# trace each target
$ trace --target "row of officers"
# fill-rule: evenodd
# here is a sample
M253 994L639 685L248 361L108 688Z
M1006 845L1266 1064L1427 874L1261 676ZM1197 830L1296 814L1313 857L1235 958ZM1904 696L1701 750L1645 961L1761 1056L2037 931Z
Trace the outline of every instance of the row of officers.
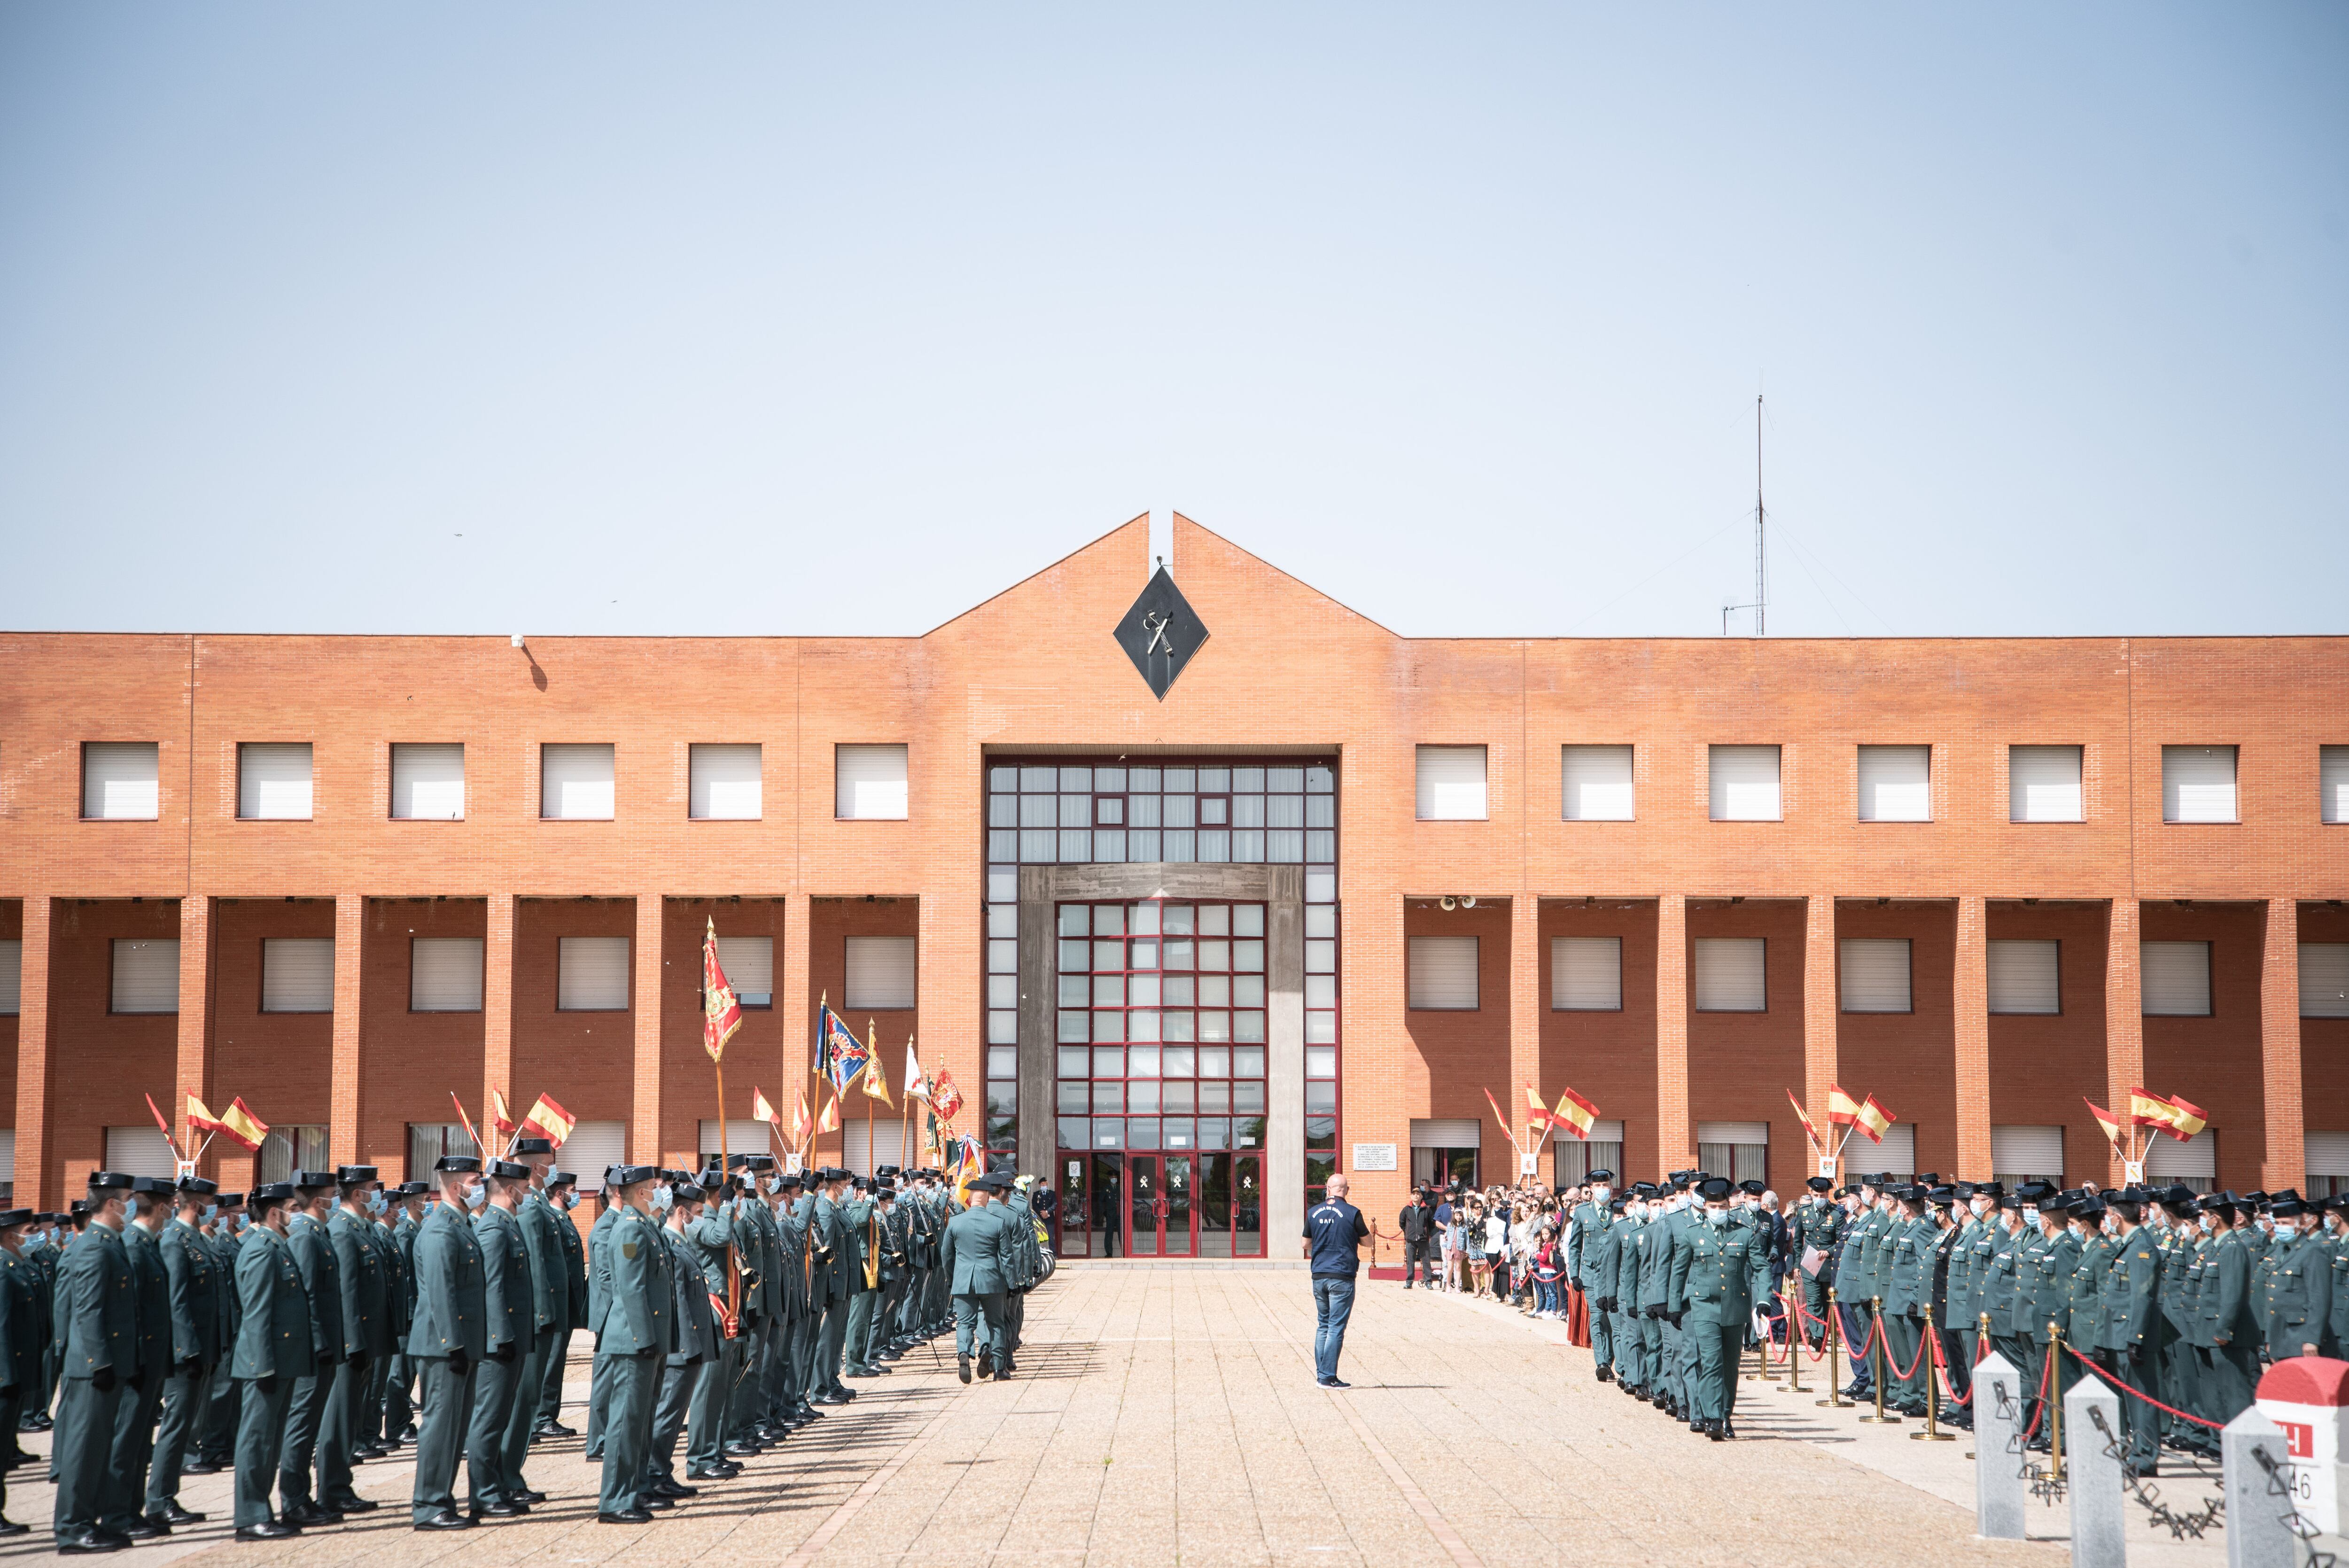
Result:
M2139 1476L2158 1474L2160 1449L2215 1457L2219 1428L2251 1404L2262 1365L2298 1356L2340 1357L2349 1339L2349 1197L2304 1198L2296 1191L2199 1194L2183 1186L2057 1190L2052 1183L1950 1182L1867 1175L1844 1189L1821 1177L1785 1219L1760 1203L1694 1171L1595 1199L1578 1212L1577 1277L1588 1296L1600 1377L1697 1421L1735 1397L1698 1384L1702 1346L1682 1344L1681 1315L1695 1305L1674 1259L1691 1249L1680 1239L1719 1208L1749 1267L1691 1271L1729 1307L1743 1308L1746 1346L1760 1333L1778 1333L1790 1307L1814 1351L1831 1335L1857 1355L1846 1397L1873 1399L1879 1378L1887 1409L1924 1417L1936 1361L1950 1398L1939 1400L1939 1418L1968 1426L1969 1370L1980 1355L1995 1349L2036 1393L2022 1414L2034 1447L2047 1447L2053 1424L2045 1410L2085 1374L2119 1386L2127 1465ZM1796 1282L1773 1303L1770 1279ZM1922 1353L1929 1332L1939 1356Z
M874 1377L968 1311L988 1339L985 1367L1009 1376L1025 1294L1043 1274L1033 1222L984 1220L988 1267L978 1270L972 1221L992 1199L1025 1212L1009 1177L986 1179L966 1212L937 1171L781 1172L768 1155L743 1155L699 1172L616 1166L602 1173L602 1212L585 1238L572 1219L579 1187L546 1140L523 1139L502 1160L446 1156L425 1181L387 1187L370 1165L304 1172L240 1195L199 1176L175 1181L99 1171L68 1214L0 1212L0 1475L33 1458L13 1448L19 1429L50 1429L56 1548L67 1555L114 1551L204 1520L178 1500L182 1476L233 1470L236 1538L285 1539L379 1507L356 1491L354 1468L414 1444L413 1525L438 1532L524 1516L546 1497L523 1479L531 1447L583 1436L562 1422L564 1372L574 1331L595 1336L585 1452L603 1464L598 1514L606 1522L646 1523L834 1408L856 1397L844 1379Z

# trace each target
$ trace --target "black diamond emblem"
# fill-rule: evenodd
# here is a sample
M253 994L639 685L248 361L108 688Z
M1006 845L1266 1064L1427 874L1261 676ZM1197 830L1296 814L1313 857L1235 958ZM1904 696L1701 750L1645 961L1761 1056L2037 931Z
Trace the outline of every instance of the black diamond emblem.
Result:
M1114 637L1159 700L1163 698L1187 663L1210 634L1162 564L1115 629Z

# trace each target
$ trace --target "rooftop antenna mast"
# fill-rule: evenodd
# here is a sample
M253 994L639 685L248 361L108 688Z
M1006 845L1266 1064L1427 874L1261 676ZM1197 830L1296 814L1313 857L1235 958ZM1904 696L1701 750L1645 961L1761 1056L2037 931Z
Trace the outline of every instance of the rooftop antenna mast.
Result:
M1763 490L1763 396L1756 394L1756 494L1754 543L1754 600L1747 604L1724 603L1723 607L1723 635L1728 634L1728 617L1734 610L1748 609L1754 611L1754 635L1764 635L1767 593L1765 532L1766 516Z

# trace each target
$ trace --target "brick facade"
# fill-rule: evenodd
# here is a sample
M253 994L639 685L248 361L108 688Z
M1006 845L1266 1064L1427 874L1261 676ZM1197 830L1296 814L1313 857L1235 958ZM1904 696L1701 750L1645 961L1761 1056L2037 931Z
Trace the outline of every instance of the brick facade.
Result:
M2240 1189L2299 1181L2303 1131L2349 1130L2349 1076L2318 1069L2349 1045L2349 1020L2298 1016L2297 944L2349 941L2349 830L2319 821L2319 747L2349 742L2349 642L2338 639L1761 640L1402 639L1178 516L1172 566L1212 634L1161 703L1109 636L1148 574L1148 520L1139 519L922 637L619 639L95 635L0 635L0 935L24 938L21 1013L0 1020L0 1069L13 1076L18 1202L57 1202L104 1154L104 1128L145 1122L144 1092L176 1114L183 1090L244 1099L273 1123L326 1122L336 1155L401 1169L409 1121L445 1121L452 1088L477 1116L488 1087L522 1107L546 1089L583 1119L626 1122L635 1156L688 1161L712 1099L696 1004L700 930L776 938L775 1006L751 1014L727 1058L731 1114L760 1087L785 1111L802 1083L817 996L841 998L847 935L918 938L918 1009L874 1018L894 1085L906 1035L978 1099L981 1068L983 763L995 753L1333 752L1340 759L1344 1019L1342 1144L1407 1141L1412 1117L1482 1117L1487 1171L1509 1163L1481 1089L1514 1109L1529 1077L1552 1099L1570 1084L1626 1126L1625 1165L1640 1175L1692 1161L1698 1120L1768 1121L1772 1176L1784 1184L1808 1168L1786 1089L1821 1113L1829 1081L1875 1096L1916 1126L1920 1165L1986 1177L1992 1124L2064 1125L2072 1176L2109 1173L2082 1095L2109 1103L2135 1081L2195 1100L2218 1131L2219 1181ZM79 820L80 747L97 739L158 743L161 810L152 822ZM237 744L265 739L314 745L316 810L302 822L236 819ZM2238 746L2240 822L2188 826L2162 821L2161 746ZM462 741L468 802L461 822L389 820L389 746L398 741ZM539 820L539 747L570 740L616 747L616 816L597 823ZM482 936L489 961L482 1013L409 1012L406 945L417 934ZM258 1009L260 941L294 934L337 942L336 1012L272 1016ZM2008 820L2009 745L2083 747L2085 821L2025 825ZM2018 935L2062 941L2060 1016L1988 1015L1982 944ZM1768 1011L1693 1013L1688 944L1713 934L1767 939ZM908 820L835 820L833 748L867 741L910 747ZM1782 747L1782 821L1709 820L1707 746L1743 742ZM613 1014L556 1009L554 952L565 934L634 940L631 1006ZM1930 745L1932 821L1858 821L1856 746ZM1472 1014L1406 1007L1406 935L1479 935L1483 1006ZM698 741L762 746L761 820L688 820L688 747ZM129 934L181 939L181 1014L120 1016L108 1011L110 941ZM1835 1005L1838 938L1909 939L1915 1011L1845 1015ZM1561 820L1560 746L1634 745L1636 820ZM2212 942L2211 1016L2140 1018L2137 941ZM1604 1015L1549 1009L1549 938L1621 935L1624 1008ZM1414 820L1414 746L1485 746L1489 812L1480 822ZM1374 1212L1394 1207L1409 1160L1356 1189ZM1476 893L1475 911L1441 911L1443 893Z

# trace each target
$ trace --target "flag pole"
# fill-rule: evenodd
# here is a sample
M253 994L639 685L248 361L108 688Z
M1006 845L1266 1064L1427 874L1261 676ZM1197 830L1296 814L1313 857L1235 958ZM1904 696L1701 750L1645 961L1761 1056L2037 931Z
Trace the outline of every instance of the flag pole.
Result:
M909 1146L910 1128L910 1106L911 1095L905 1091L905 1086L900 1086L901 1130L899 1151L901 1167ZM909 1034L908 1042L908 1054L911 1060L914 1046L914 1037Z

